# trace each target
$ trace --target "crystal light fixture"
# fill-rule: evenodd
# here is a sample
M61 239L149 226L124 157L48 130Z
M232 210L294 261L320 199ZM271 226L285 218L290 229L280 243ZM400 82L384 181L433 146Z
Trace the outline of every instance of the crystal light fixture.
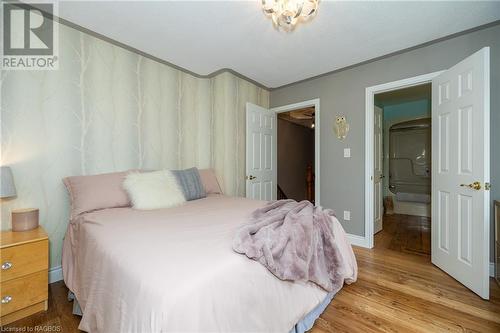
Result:
M312 17L316 14L319 0L261 0L263 11L269 16L271 16L273 23L276 27L289 31L293 30L295 26L298 22L306 20Z

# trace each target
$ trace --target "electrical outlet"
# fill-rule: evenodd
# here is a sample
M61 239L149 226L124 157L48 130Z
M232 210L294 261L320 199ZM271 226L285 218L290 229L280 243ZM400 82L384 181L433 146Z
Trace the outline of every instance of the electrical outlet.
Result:
M351 217L351 212L349 211L344 211L343 214L343 219L347 221L349 221Z
M344 157L346 158L350 158L351 156L351 152L350 148L344 148Z

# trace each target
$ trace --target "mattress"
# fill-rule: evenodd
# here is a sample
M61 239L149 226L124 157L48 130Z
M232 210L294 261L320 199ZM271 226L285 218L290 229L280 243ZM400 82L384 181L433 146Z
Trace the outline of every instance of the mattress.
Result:
M266 203L249 199L214 195L203 199L192 201L178 207L160 210L142 211L126 208L106 209L81 215L70 222L64 242L63 253L63 270L64 280L69 289L75 293L83 312L79 329L90 332L254 332L288 332L303 318L324 301L328 293L312 283L284 281L278 279L261 264L234 252L230 246L237 227L247 222L251 212ZM343 273L347 281L354 281L356 277L356 265L352 250L338 221L334 220L333 225L343 255L350 264L348 271Z

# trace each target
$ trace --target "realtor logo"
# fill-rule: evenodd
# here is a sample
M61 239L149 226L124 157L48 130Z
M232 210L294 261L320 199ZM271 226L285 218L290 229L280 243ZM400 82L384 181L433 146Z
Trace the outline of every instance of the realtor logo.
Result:
M57 24L54 20L54 15L55 3L16 3L2 2L3 9L2 24L3 30L2 55L1 68L5 70L9 69L16 70L47 70L58 69L57 45L58 29Z

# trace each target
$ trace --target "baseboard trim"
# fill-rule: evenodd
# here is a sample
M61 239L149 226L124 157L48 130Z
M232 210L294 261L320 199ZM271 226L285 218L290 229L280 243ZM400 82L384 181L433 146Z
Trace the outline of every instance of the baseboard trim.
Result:
M48 272L49 278L49 283L52 283L63 280L62 266L58 266L56 267L50 268Z
M490 262L489 271L489 273L490 277L494 277L495 275L495 266L493 262Z
M368 240L363 236L356 235L352 234L347 234L347 237L351 245L362 247L369 248L368 244Z

